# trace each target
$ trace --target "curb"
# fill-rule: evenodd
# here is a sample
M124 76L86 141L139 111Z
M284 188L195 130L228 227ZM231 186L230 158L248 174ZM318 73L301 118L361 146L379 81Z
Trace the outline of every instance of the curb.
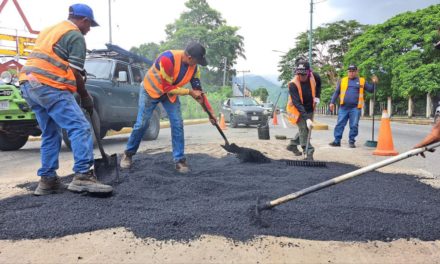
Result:
M327 124L321 123L314 121L313 122L313 130L327 130L329 129Z
M107 136L111 136L115 135L126 134L131 133L132 129L133 128L125 127L119 131L115 131L111 130L107 133ZM207 119L198 119L184 120L184 125L193 125L207 123L210 121L206 118ZM161 121L160 123L160 127L161 129L170 127L170 125L169 121ZM39 141L41 140L41 136L36 137L30 136L29 139L29 141Z

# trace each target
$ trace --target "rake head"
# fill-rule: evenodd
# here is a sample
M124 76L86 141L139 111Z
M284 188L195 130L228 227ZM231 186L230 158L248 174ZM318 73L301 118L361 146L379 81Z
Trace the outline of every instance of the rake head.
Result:
M305 160L285 160L287 166L294 166L311 167L327 167L326 162L321 161Z

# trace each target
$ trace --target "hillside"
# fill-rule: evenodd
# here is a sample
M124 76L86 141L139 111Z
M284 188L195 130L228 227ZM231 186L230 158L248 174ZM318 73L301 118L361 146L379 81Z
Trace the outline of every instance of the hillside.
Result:
M253 75L249 74L251 75L246 75L244 76L245 80L245 83L246 87L252 91L262 87L267 89L268 93L269 93L269 97L268 101L276 102L275 101L279 93L280 93L281 89L280 85L278 85L261 76L257 75ZM287 98L286 89L282 89L283 91L278 104L280 106L284 106L287 101ZM233 79L233 82L241 85L243 82L243 77L241 76Z

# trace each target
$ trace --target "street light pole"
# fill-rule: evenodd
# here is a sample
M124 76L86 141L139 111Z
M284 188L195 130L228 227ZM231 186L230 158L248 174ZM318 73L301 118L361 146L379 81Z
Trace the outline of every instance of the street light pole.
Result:
M108 0L109 12L109 43L112 44L112 30L111 15L111 0Z

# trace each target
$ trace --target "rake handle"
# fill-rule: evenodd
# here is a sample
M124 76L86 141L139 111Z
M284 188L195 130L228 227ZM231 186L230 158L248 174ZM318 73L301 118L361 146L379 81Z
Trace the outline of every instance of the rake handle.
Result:
M293 193L287 195L271 201L265 203L261 206L261 210L269 209L274 207L305 195L322 189L342 182L355 177L363 174L370 171L386 166L407 158L423 153L423 152L432 150L440 146L440 142L435 143L424 147L410 150L401 154L370 165L359 169L334 178L317 184Z

